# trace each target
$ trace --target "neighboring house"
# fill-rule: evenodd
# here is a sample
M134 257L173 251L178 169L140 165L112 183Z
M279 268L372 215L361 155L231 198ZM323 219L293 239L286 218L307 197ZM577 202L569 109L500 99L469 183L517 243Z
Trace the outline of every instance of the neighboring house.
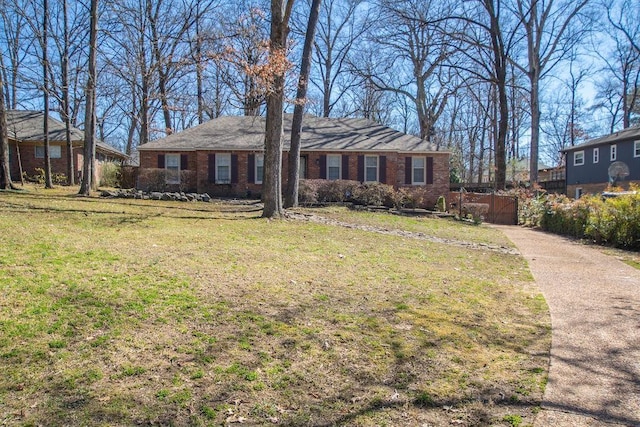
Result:
M44 169L44 113L35 111L9 110L6 114L10 156L10 164L12 179L16 181L20 180L21 173L31 176L37 175L36 169ZM49 117L48 120L51 169L53 174L67 174L67 149L65 125L60 121ZM71 133L73 152L74 171L79 178L83 163L84 132L72 126ZM96 142L96 157L98 169L103 162L122 162L128 157L118 150L102 142Z
M598 193L604 191L610 184L627 189L632 181L640 184L640 127L636 126L615 133L591 140L585 143L562 150L565 156L567 196L578 198L584 193Z
M301 137L301 179L356 180L362 182L379 182L397 187L421 187L434 203L438 196L447 194L449 185L449 152L436 150L433 144L364 119L342 119L305 116ZM149 189L159 184L171 189L193 190L220 196L233 196L260 195L262 188L265 117L236 116L222 117L138 147L140 162L138 188ZM287 159L290 143L291 115L287 114L284 121L283 185L286 185Z

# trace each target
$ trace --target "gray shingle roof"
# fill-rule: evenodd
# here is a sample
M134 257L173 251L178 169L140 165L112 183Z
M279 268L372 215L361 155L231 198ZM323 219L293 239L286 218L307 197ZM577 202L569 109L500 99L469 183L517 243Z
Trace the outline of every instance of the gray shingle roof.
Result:
M8 110L6 114L9 139L21 142L40 142L44 141L43 121L44 113L39 111L19 110ZM66 135L64 123L49 116L48 121L48 127L49 141L53 143L66 143ZM122 157L126 157L126 155L110 145L97 140L96 146L98 150ZM71 127L71 138L72 142L82 145L84 141L84 132L74 127Z
M568 152L582 149L587 147L596 146L603 144L608 144L622 141L631 140L640 140L640 126L633 126L614 133L596 138L588 141L584 143L563 149L562 152Z
M427 153L436 151L435 146L430 143L365 119L341 118L323 118L311 116L304 116L301 139L302 151L386 151ZM218 118L197 126L152 142L139 146L137 150L170 151L221 150L263 150L264 143L265 117L230 116ZM289 150L292 115L286 113L284 121L284 149Z

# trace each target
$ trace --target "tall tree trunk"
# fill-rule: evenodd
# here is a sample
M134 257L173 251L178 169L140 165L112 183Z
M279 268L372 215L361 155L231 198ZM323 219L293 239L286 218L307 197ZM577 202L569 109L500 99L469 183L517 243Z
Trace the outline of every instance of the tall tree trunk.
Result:
M91 0L90 23L90 30L88 72L86 91L85 126L84 127L84 151L83 174L79 194L89 196L91 192L96 186L94 179L95 145L95 129L96 125L95 112L95 106L96 94L95 90L97 73L96 68L97 44L98 20L98 0Z
M268 218L281 218L284 213L282 201L282 149L284 92L285 74L285 64L274 64L275 73L272 77L272 87L268 89L267 100L267 110L265 136L265 153L264 164L263 197L264 207L262 216ZM284 0L271 0L271 26L269 50L270 54L270 61L286 61L286 42L289 30L288 24L294 0L287 0L286 6Z
M61 102L62 112L62 116L65 126L65 135L67 151L67 181L68 185L75 185L75 179L73 144L71 136L70 102L69 87L69 40L68 19L67 0L62 0L63 14L63 53L61 62L62 84L62 98Z
M301 136L302 124L306 99L312 56L313 42L315 35L315 30L319 15L321 0L313 0L308 21L303 49L300 74L299 78L293 117L291 136L291 143L288 160L288 174L287 189L285 197L285 208L298 206L299 174L300 164Z
M43 59L42 63L43 69L43 81L44 115L43 123L44 145L44 161L45 183L45 188L53 188L50 155L49 130L48 126L49 110L49 85L48 54L47 50L48 44L48 23L49 19L48 0L43 0L43 6L42 51Z
M11 172L9 160L9 150L5 100L3 75L0 73L0 189L14 189L11 177ZM0 55L4 55L1 52Z

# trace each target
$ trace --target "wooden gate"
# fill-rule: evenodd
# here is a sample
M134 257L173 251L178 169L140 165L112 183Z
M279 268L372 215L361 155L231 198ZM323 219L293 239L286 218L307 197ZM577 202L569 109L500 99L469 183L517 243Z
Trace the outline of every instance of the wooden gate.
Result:
M451 212L457 212L461 215L465 209L465 205L470 203L487 205L488 211L484 219L487 222L506 225L517 225L518 221L518 199L514 196L480 193L469 193L462 191L460 192L451 192L447 199L448 207Z

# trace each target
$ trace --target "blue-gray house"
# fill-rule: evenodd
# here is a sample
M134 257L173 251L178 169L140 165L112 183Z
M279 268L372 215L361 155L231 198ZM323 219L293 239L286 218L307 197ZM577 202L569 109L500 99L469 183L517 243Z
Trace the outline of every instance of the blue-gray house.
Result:
M640 183L640 126L634 126L615 133L591 140L585 143L562 150L565 157L566 167L566 190L568 196L578 198L584 193L598 193L603 191L610 185L628 189L630 182Z

